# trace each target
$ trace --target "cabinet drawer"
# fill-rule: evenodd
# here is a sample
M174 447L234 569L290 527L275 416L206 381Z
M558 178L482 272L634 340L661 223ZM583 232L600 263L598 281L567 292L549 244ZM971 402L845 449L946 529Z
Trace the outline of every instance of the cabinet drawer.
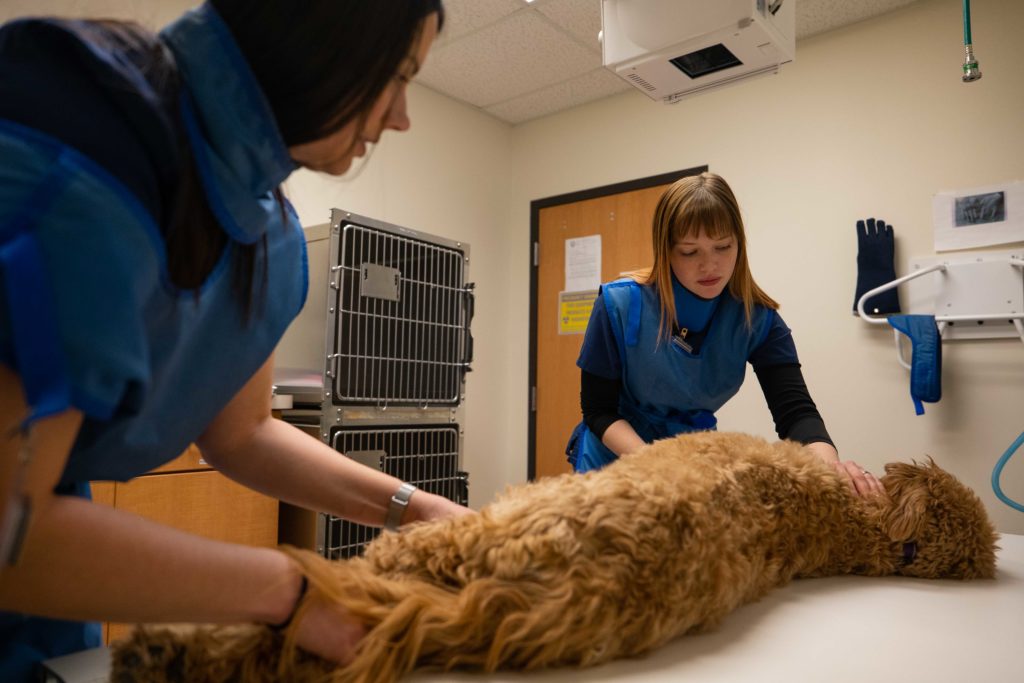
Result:
M276 543L277 527L277 501L240 485L215 471L199 471L174 473L142 477L117 485L115 507L180 530L213 539L251 545L272 546Z
M116 508L180 530L215 540L257 546L273 547L277 544L278 501L244 487L213 470L166 473L142 476L125 483L94 485L94 496L96 487L113 486L113 504ZM132 625L110 623L105 625L104 640L108 643L129 635Z
M147 474L170 472L204 470L213 469L202 459L202 455L198 447L193 444L188 447L179 457L151 471Z

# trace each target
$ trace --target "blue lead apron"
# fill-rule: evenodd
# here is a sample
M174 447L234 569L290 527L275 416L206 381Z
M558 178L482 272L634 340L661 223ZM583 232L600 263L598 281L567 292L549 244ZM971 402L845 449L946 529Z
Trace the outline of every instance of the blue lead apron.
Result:
M264 362L303 303L307 279L304 238L297 217L289 204L282 209L274 190L294 168L272 114L228 30L208 4L166 29L161 36L174 53L183 80L181 114L209 206L231 240L200 292L180 292L169 283L162 239L153 217L124 185L88 158L54 138L8 121L0 123L0 272L0 359L20 375L34 420L74 406L85 415L56 493L88 496L88 480L107 479L125 481L175 457L187 446ZM0 613L0 682L29 681L40 660L101 645L99 625ZM248 325L235 299L229 265L234 245L261 243L265 282ZM29 288L52 297L53 305L26 307L22 296ZM97 60L123 65L124 54L97 54ZM60 171L65 182L47 182L49 168Z
M760 306L754 306L751 325L747 326L743 305L726 292L722 296L699 352L691 353L660 338L660 304L655 288L626 279L602 286L602 295L619 352L622 371L622 388L619 401L619 413L646 443L686 432L712 430L718 425L714 413L739 390L745 376L745 366L750 353L764 340L775 312ZM565 451L576 472L585 472L605 466L617 458L582 422L573 431Z

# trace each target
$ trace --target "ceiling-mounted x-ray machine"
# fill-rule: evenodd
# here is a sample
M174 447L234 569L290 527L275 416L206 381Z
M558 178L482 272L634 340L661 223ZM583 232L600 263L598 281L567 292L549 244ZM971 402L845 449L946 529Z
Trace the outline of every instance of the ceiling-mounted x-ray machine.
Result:
M653 99L673 103L685 97L761 75L777 73L782 64L793 61L795 54L795 0L614 0L602 0L602 53L604 66Z

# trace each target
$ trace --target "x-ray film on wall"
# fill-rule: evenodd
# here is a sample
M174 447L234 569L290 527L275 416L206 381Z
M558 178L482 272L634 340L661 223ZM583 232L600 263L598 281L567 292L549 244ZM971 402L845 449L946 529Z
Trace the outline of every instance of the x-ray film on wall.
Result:
M933 199L933 220L936 251L947 251L1013 243L1024 242L1024 182L1013 182L1001 185L937 193Z

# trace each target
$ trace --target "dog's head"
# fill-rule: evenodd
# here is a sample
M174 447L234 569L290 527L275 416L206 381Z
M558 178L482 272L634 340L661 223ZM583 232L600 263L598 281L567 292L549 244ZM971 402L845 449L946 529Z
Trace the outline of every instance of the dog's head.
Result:
M924 578L992 578L995 573L995 556L997 536L980 499L969 489L939 467L930 459L924 464L891 463L885 466L886 474L881 480L892 502L882 515L882 527L892 540L905 543L905 565L899 570L900 574Z

